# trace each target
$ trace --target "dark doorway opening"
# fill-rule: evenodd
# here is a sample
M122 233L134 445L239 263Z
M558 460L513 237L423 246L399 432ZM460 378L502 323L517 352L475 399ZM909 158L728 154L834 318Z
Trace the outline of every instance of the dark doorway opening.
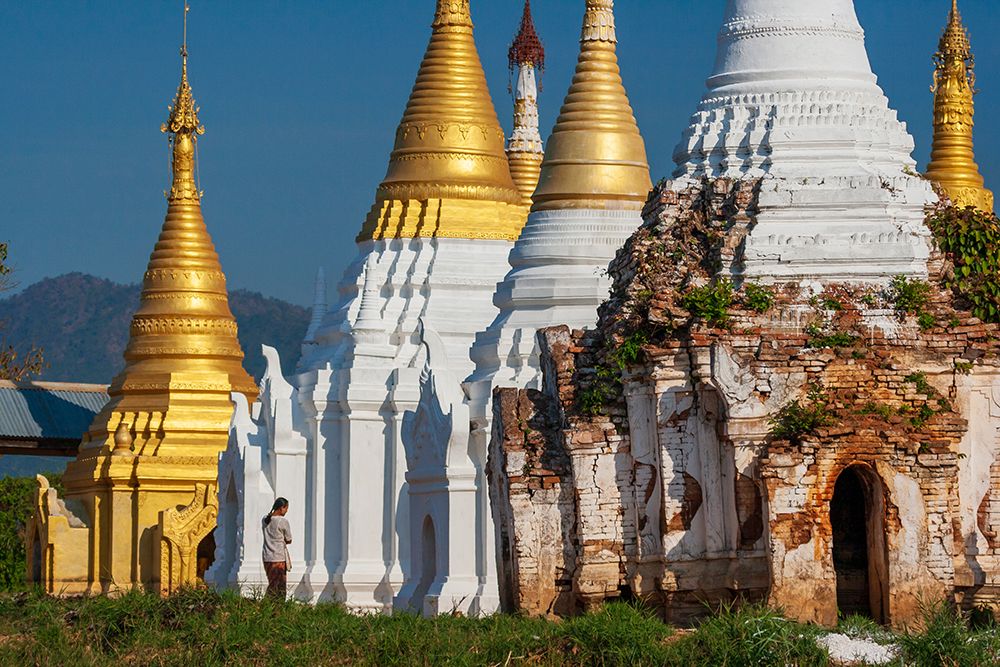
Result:
M880 480L873 470L862 466L851 466L843 471L837 479L830 507L830 514L833 536L833 561L837 582L837 603L840 614L844 616L855 614L869 617L881 623L886 622L887 612L886 580L887 566L884 520L884 497Z
M214 528L199 544L197 548L197 578L203 581L205 574L214 562L216 549L215 534Z
M40 531L36 531L32 541L31 556L31 584L42 584L42 547Z
M433 519L428 514L423 522L420 549L420 579L409 605L412 611L418 613L422 613L424 608L424 600L436 578L437 564L436 534Z

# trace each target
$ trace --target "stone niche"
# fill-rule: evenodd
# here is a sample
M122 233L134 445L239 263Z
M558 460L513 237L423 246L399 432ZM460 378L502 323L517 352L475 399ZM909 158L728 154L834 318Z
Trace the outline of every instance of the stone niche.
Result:
M637 597L657 606L669 621L685 623L720 601L765 600L799 620L834 626L839 611L867 614L881 623L900 625L918 621L922 603L942 599L965 605L997 603L1000 547L1000 365L997 326L974 319L952 293L939 287L949 264L935 252L928 263L929 283L916 278L846 283L756 283L740 278L741 251L756 222L761 181L715 179L675 191L668 182L655 189L644 214L645 222L610 265L615 284L594 331L556 327L538 333L544 382L541 390L497 389L494 398L494 425L488 469L501 566L501 597L507 609L542 615L569 615L614 598ZM920 307L909 308L900 290L921 292Z

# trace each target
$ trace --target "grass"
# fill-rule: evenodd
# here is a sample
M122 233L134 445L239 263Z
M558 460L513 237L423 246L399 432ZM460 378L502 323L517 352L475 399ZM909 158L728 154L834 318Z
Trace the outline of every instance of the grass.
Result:
M115 666L140 665L213 667L217 665L367 665L390 666L433 665L478 666L520 665L612 667L630 665L757 667L809 667L829 664L826 652L815 643L822 629L789 621L762 605L724 608L691 631L678 633L648 611L630 604L611 603L598 612L558 622L506 615L477 619L448 616L430 619L407 615L355 616L332 604L313 606L239 597L233 594L191 589L170 598L135 592L120 597L56 600L31 591L0 596L0 665L56 665ZM852 617L841 622L838 632L902 646L906 666L978 667L1000 663L1000 634L994 625L972 630L968 618L941 604L926 611L924 632L898 636L862 618Z

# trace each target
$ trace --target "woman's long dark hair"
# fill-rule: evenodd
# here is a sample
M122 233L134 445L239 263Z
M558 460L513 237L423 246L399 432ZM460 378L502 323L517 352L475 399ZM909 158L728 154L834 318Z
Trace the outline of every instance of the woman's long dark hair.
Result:
M278 497L275 501L270 512L265 516L264 521L264 525L269 525L273 514L277 511L289 505L288 500L282 497Z

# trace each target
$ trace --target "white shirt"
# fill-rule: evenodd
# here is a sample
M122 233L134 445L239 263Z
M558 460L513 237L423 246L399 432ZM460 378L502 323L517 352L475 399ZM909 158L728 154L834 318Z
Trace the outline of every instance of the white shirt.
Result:
M282 516L272 515L269 523L262 519L263 539L263 562L285 562L289 561L286 545L292 541L292 536L288 520Z

